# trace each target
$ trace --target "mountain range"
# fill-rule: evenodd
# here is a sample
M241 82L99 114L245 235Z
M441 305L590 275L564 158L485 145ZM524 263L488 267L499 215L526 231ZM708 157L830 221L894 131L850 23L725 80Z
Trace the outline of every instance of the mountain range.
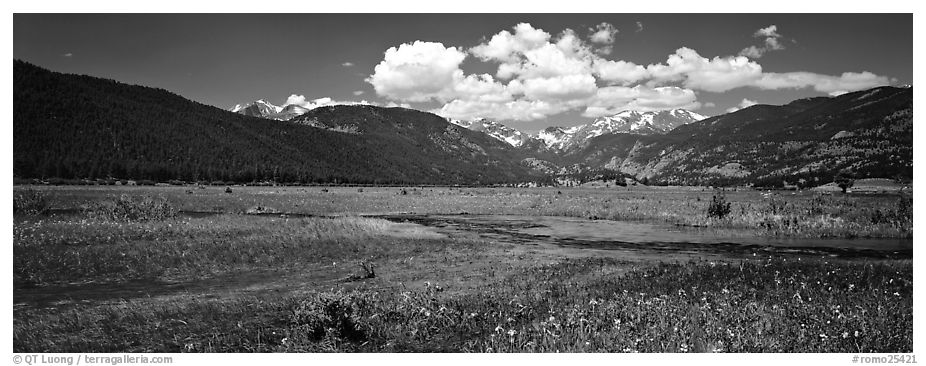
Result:
M628 133L642 135L664 134L682 125L693 123L706 118L705 116L683 109L674 109L672 110L651 112L623 111L612 116L602 117L597 119L591 123L568 128L556 127L549 127L543 130L538 134L538 138L543 141L547 147L565 151L571 150L584 145L591 139L602 135L620 133Z
M598 118L591 123L568 128L556 127L548 127L534 136L507 126L497 121L481 118L466 120L447 118L448 122L471 130L485 133L514 147L535 147L541 144L552 150L566 151L584 145L589 139L606 134L621 133L630 133L642 135L664 134L679 126L701 120L708 117L683 109L672 109L674 110L641 112L635 111L623 111L615 115ZM296 105L277 106L261 99L247 104L239 104L229 110L234 112L250 116L279 120L288 120L305 113L309 110Z
M625 177L658 184L752 184L771 186L797 182L814 185L829 182L837 172L848 171L860 177L912 177L912 87L882 87L831 97L803 99L781 106L757 105L710 118L682 109L653 112L626 111L571 128L550 127L533 136L488 119L459 121L416 110L365 105L337 105L308 109L295 105L277 106L262 100L224 110L194 102L164 90L124 84L105 79L52 72L21 61L14 61L14 178L120 178L198 181L395 184L444 184L551 183L564 176L586 179Z

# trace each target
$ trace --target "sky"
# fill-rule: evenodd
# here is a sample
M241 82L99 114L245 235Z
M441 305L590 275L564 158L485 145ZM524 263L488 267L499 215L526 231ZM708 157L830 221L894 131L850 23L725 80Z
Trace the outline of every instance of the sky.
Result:
M884 85L913 84L913 16L909 14L13 14L13 57L56 71L92 75L128 83L162 88L198 102L226 109L261 98L277 105L298 104L308 107L338 103L364 103L415 108L455 119L490 118L532 134L549 126L574 126L625 110L643 111L685 108L710 117L754 104L784 104L799 98L834 95Z

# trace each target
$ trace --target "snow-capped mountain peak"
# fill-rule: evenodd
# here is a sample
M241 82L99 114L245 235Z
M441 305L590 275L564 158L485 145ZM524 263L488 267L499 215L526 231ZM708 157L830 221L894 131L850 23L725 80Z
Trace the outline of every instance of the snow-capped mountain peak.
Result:
M258 100L244 104L237 104L229 110L233 112L256 117L280 120L287 120L291 118L305 113L309 110L298 105L277 106L263 99Z
M496 139L504 142L514 147L520 147L533 138L527 134L497 122L483 118L479 118L467 121L448 118L447 121L453 124L475 131L483 132Z
M600 117L591 123L567 128L551 127L539 132L538 136L548 147L563 150L578 146L592 138L606 134L617 133L629 133L646 135L653 134L664 134L679 126L701 120L708 117L683 109L672 109L674 110L641 112L632 110L625 110L611 116Z

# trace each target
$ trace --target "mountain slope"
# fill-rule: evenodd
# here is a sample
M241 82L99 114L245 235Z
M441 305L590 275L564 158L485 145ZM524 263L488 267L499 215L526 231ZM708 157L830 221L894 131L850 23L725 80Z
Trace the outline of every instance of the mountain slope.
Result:
M170 179L195 180L310 182L433 184L468 184L523 181L532 179L532 172L520 162L523 158L505 144L485 135L451 125L436 115L404 109L363 106L342 106L319 108L306 114L323 126L356 126L357 133L308 126L304 124L260 119L193 102L161 89L130 85L93 77L55 73L21 61L14 61L14 144L13 148L14 176L25 178L59 177L64 178L90 178L113 177L165 181Z
M681 126L662 136L606 135L594 138L583 148L567 153L566 161L614 169L637 177L673 184L722 184L751 182L766 185L781 185L784 180L793 183L803 180L807 185L829 182L835 173L845 170L863 177L912 177L912 88L881 87L830 98L824 97L798 100L783 106L759 105Z

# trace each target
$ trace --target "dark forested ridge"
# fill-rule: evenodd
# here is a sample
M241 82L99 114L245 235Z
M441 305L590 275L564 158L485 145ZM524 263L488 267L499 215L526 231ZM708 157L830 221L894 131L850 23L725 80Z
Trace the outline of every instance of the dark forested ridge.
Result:
M309 123L276 121L246 116L191 101L165 90L124 84L101 78L52 72L21 61L14 61L14 178L127 178L132 179L241 182L264 181L310 183L411 184L483 184L531 180L532 172L520 163L522 156L486 135L455 126L432 114L407 109L366 106L337 106L316 109L303 116Z

